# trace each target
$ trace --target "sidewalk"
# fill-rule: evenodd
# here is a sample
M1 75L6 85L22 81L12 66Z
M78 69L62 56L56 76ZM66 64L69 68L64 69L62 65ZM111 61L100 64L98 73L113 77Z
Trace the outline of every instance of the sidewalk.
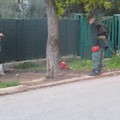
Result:
M58 85L71 83L74 82L78 82L84 80L90 80L90 79L103 77L112 76L119 75L120 73L120 71L112 71L114 72L109 72L103 73L100 75L95 77L93 76L83 75L79 77L75 77L70 79L58 80L59 81L52 80L48 81L50 80L47 80L44 78L33 80L31 81L21 82L19 86L10 87L6 88L0 88L0 95L4 95L11 94L15 93L22 92L35 89L41 88L50 87Z

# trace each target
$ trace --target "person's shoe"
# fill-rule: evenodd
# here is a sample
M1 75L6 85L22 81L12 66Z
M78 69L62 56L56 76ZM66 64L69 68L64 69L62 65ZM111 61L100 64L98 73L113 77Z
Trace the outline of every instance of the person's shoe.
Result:
M91 73L90 72L90 76L96 76L101 74L101 71L98 69L93 69Z

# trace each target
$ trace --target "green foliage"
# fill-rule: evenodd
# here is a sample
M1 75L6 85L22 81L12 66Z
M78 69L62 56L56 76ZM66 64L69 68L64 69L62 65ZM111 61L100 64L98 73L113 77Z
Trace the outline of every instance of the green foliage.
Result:
M113 0L112 3L112 4L111 8L107 11L107 15L120 14L120 0Z
M57 9L57 13L58 17L59 17L64 14L65 10L63 7L62 3L56 2Z
M116 56L114 56L108 60L107 59L106 64L107 68L111 69L114 70L112 69L116 69L120 68L120 55Z
M10 82L0 82L0 88L10 87L19 85L20 84L18 80Z
M87 70L92 69L92 64L93 66L92 61L93 60L82 60L79 58L73 58L71 59L70 59L67 61L67 65L72 69L81 70ZM116 55L118 56L113 56L112 58L106 59L104 60L105 66L107 69L111 70L115 70L120 69L120 55Z
M106 13L110 15L117 13L120 13L120 1L118 0L112 0L112 2L108 2L111 0L55 0L56 4L58 8L57 10L59 18L61 15L62 17L66 16L70 16L71 13L75 13L79 12L84 13L90 13L92 11L96 12L96 14L101 13L101 8L102 9L104 10L102 11L104 14ZM19 6L19 5L17 0L0 0L0 18L45 18L46 16L45 4L45 0L21 0L22 10L21 12ZM25 4L24 1L28 1L29 4Z
M87 70L92 68L92 61L90 60L82 60L79 58L75 58L68 60L68 63L67 63L70 68L72 69L83 70Z
M74 10L76 8L73 6L77 6L76 7L81 5L82 6L78 9L82 9L81 10L86 12L84 13L90 13L94 14L96 10L97 11L102 9L106 9L106 10L110 9L111 5L112 5L111 2L110 2L107 0L56 0L56 2L61 3L61 4L62 5L57 8L60 9L62 8L63 12L62 11L62 15L64 11L65 12L70 12Z
M103 4L106 9L110 9L111 5L111 2L104 2Z
M18 17L18 15L16 11L17 10L16 7L17 4L16 1L12 0L0 0L0 18L13 18Z
M25 17L28 18L45 18L46 16L45 3L45 1L43 0L28 0L29 4L29 5L25 12Z
M45 9L45 4L44 2L46 1L42 0L20 0L20 3L18 3L18 0L0 0L0 18L6 18L4 19L13 18L44 18L46 16Z
M85 5L85 9L87 13L91 12L91 10L101 8L102 6L106 9L110 8L111 4L112 3L107 1L109 0L71 0L72 3L77 3L75 2L79 3L83 3Z
M110 14L108 15L120 13L120 1L118 0L112 0L112 2L109 2L109 0L55 0L58 8L58 16L64 16L74 12L90 13L92 10L95 11L97 10L96 14L97 13L102 13L98 10L105 9L107 9L102 12L104 13ZM25 4L21 3L22 6L23 4L23 10L24 11L20 12L19 7L19 5L17 1L13 0L0 0L0 18L44 18L46 16L44 0L27 0L29 2L29 6L26 6L25 8Z
M81 60L80 58L70 58L66 60L67 65L72 69L83 70L93 69L92 68L92 60L83 60L85 59ZM36 70L44 70L42 71L46 70L46 64L44 63L40 64L36 64L32 62L24 62L22 63L21 63L14 65L14 68L17 69L21 69ZM119 69L120 67L120 55L115 56L111 57L113 58L105 59L105 64L106 68L111 69Z

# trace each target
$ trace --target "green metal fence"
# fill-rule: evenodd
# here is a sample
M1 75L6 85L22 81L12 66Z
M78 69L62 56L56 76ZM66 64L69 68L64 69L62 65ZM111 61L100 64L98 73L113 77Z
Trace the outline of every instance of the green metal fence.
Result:
M0 28L3 32L4 34L4 38L2 42L3 51L2 52L2 56L4 57L0 57L0 59L4 59L2 61L6 62L9 61L17 61L30 59L45 58L46 56L46 52L47 32L47 20L45 19L1 19L0 22ZM91 50L92 42L90 32L90 27L87 19L84 18L82 14L76 14L76 19L74 20L59 20L60 38L60 51L61 55L71 55L71 54L80 56L83 59L90 59L91 57ZM107 17L101 21L108 26L109 30L109 44L110 48L106 50L106 57L111 57L114 53L115 52L120 52L120 15L118 14L117 14L111 17Z
M80 30L79 35L78 50L78 55L81 56L82 59L87 59L91 58L91 50L92 42L90 32L90 27L87 19L84 18L82 14L77 14L75 15L77 20L78 18L80 23L79 30ZM116 54L117 50L120 50L120 15L115 15L111 17L107 17L102 20L101 21L108 27L109 31L109 47L110 45L109 49L107 49L106 53L106 57L111 57L115 52Z
M80 22L80 26L79 41L79 47L78 45L79 49L79 56L81 56L81 58L91 58L91 44L92 44L91 40L92 42L90 34L90 29L88 21L82 16L84 15L80 15L79 18Z
M106 57L111 57L114 53L115 52L114 45L115 47L114 36L115 36L114 33L114 17L113 16L111 17L107 17L102 20L101 21L108 27L109 35L108 39L109 43L109 47L106 51Z
M116 14L112 17L114 17L113 21L115 22L113 22L114 26L113 32L114 36L113 35L114 42L114 47L116 54L117 52L120 53L120 14Z
M118 51L120 54L120 15L118 15Z
M46 56L46 51L47 33L48 35L47 28L47 20L45 19L1 19L0 22L0 28L4 34L4 37L2 41L2 46L3 50L1 54L0 59L4 62L14 61L18 61L32 59L45 58ZM59 20L60 38L60 51L61 55L66 55L73 54L75 55L77 51L77 42L79 33L78 32L79 21L77 20L69 20L65 19L67 20Z

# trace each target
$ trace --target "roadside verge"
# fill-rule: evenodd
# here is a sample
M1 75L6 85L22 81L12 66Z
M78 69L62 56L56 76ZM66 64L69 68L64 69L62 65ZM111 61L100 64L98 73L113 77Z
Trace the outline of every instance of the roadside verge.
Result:
M114 72L110 72L102 73L101 75L94 77L95 76L81 75L80 77L76 77L69 79L60 80L56 81L57 80L48 81L50 80L45 80L45 78L37 79L38 80L27 81L23 83L21 81L21 85L16 86L12 87L2 88L0 90L0 95L6 95L15 93L22 92L35 89L41 88L50 87L58 85L71 83L76 82L78 82L82 80L89 80L95 78L108 77L113 76L120 75L120 71L112 71Z

